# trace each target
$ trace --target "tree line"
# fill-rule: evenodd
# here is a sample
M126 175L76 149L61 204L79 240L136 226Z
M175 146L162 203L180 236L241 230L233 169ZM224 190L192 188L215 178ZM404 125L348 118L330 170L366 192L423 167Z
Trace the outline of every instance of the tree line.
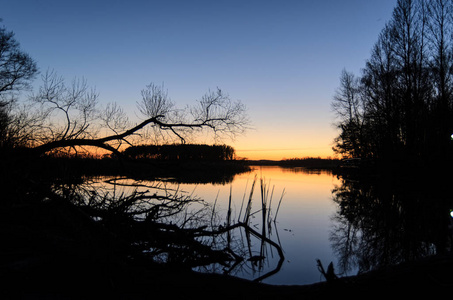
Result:
M173 160L208 160L212 161L227 160L231 160L235 159L235 151L233 147L226 145L187 144L169 144L167 145L142 145L129 147L122 152L125 155L130 158L137 159Z
M340 77L340 85L331 104L337 116L336 126L340 129L333 150L345 157L373 158L386 160L405 158L425 160L433 157L446 158L451 154L453 126L453 0L398 0L391 18L382 29L360 76L344 70Z

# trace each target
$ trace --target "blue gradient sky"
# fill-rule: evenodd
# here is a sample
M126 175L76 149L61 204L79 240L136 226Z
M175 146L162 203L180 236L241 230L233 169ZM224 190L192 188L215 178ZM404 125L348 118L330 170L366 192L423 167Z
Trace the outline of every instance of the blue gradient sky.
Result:
M218 87L227 92L231 98L240 100L247 106L254 129L234 141L224 141L236 148L238 155L254 159L275 159L310 156L328 156L333 154L331 150L333 139L337 133L332 124L334 117L330 107L343 68L359 74L369 56L370 51L386 21L390 19L396 0L327 0L323 1L287 0L263 1L235 0L188 1L92 0L1 0L0 16L5 27L15 32L22 48L36 60L41 71L52 69L69 80L75 77L84 77L100 94L101 102L115 101L132 112L143 88L151 82L158 84L164 83L172 100L182 106L193 102L208 91Z

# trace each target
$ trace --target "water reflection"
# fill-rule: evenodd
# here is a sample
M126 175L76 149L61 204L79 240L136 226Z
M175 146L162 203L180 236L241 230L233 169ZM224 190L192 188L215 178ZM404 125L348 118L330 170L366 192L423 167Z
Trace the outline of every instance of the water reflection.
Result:
M278 273L273 272L273 276L265 278L263 282L271 284L309 284L323 280L317 268L316 259L319 258L327 263L335 260L332 254L328 235L332 216L336 207L333 201L331 192L334 184L339 180L327 171L316 171L299 168L295 169L276 166L254 166L252 172L236 175L231 185L205 185L199 186L185 185L181 188L191 190L196 187L196 194L206 200L216 203L216 212L222 215L221 219L225 220L228 211L230 190L232 189L232 219L242 221L245 208L243 204L244 191L250 191L254 177L262 178L266 184L270 188L269 195L273 195L273 200L269 204L272 219L277 221L266 224L267 236L282 248L285 259L280 269L280 257L275 248L267 244L266 254L262 255L261 242L252 240L252 256L265 256L264 260L251 264L248 260L246 265L236 267L230 274L240 277L253 280L271 271L278 269ZM252 213L250 221L251 226L263 235L262 230L261 190L257 187L253 195L252 206ZM244 233L237 232L236 239L242 241L237 245L243 245L243 249L249 250L248 242ZM282 194L285 195L279 208L279 201ZM218 268L217 272L224 272L223 268ZM250 195L246 192L246 201Z
M448 190L447 179L434 177L428 178L420 176L418 178L393 176L389 174L385 176L363 176L359 177L350 175L342 176L341 181L333 190L333 199L338 205L330 237L333 248L338 258L338 267L343 271L354 269L363 272L398 263L415 260L429 255L443 253L451 250L452 239L450 209L452 205L452 198Z
M200 198L188 189L189 184L176 184L133 179L126 177L101 177L86 178L85 183L76 187L78 197L72 197L73 202L86 211L92 219L113 231L119 236L123 235L134 250L142 253L154 263L175 268L190 268L198 271L233 275L257 281L261 281L277 273L281 268L284 261L284 255L278 237L276 220L279 207L283 197L274 196L274 188L255 176L252 185L244 193L239 214L233 206L237 199L233 199L232 185L229 192L222 195L228 197L226 214L219 195L213 200Z
M287 173L285 172L299 174L297 173L312 175L322 175L320 174L330 175L332 174L332 170L322 169L314 169L302 167L281 167L282 172Z
M389 265L417 259L426 256L451 250L450 211L453 205L449 190L448 178L441 178L433 176L429 179L386 175L376 176L356 176L352 174L333 175L331 171L309 170L301 168L261 167L257 166L249 172L237 174L231 184L199 184L160 182L157 188L144 181L115 179L113 188L122 194L129 195L130 191L121 189L123 183L133 188L132 193L147 193L146 203L138 202L145 213L135 215L172 225L171 230L190 234L191 238L226 257L221 263L205 263L197 265L197 270L206 272L223 273L271 284L308 284L324 280L317 268L316 259L320 259L326 267L332 261L338 275L351 275ZM170 217L161 218L171 202L161 203L161 198L176 192L183 200L186 195L201 201L192 201ZM151 243L140 241L148 255L158 252L158 247ZM118 209L117 200L106 203L112 205L106 208ZM111 194L105 187L93 186L98 193L103 189ZM184 254L176 257L185 262L188 256ZM264 180L256 182L256 188L251 188L255 178ZM105 197L99 197L100 204L106 205ZM93 199L91 191L86 199ZM168 231L169 226L159 225ZM103 183L113 183L104 178ZM177 225L181 230L173 229ZM283 201L279 201L284 193Z

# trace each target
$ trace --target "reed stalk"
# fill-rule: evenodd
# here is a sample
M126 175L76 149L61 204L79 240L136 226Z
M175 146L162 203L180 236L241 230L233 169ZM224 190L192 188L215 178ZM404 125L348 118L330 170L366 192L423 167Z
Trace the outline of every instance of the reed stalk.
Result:
M248 186L248 180L247 180L245 189L243 194L242 203L241 201L241 206L237 221L240 222L240 218L242 213L243 206L245 201L245 198Z
M249 220L251 213L252 206L252 202L253 194L255 186L257 180L257 176L255 174L255 178L252 184L248 201L245 212L244 219L244 223L248 225L249 224Z
M229 201L227 215L226 225L228 229L230 227L231 219L231 211L232 193L232 185L230 185L230 190ZM229 230L227 233L227 245L229 249L230 247L231 237L230 232Z
M217 195L214 202L211 215L211 227L212 229L214 225L214 221L215 211L216 205L218 198L220 190L219 192L218 190Z
M279 201L276 212L274 218L274 222L276 222L277 216L282 200L285 193L285 189L283 189L282 194Z

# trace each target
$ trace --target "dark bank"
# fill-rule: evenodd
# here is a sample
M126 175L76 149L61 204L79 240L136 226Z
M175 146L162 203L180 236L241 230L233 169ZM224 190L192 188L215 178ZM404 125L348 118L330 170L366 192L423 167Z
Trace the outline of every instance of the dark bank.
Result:
M60 194L48 191L48 184L70 185L73 190L86 174L76 172L62 181L61 174L69 175L73 166L90 165L102 175L97 160L55 160L53 166L44 158L30 165L30 160L16 173L20 165L12 160L2 161L4 173L2 183L5 197L2 203L2 233L5 243L2 249L2 280L5 284L4 295L8 297L41 298L76 298L87 295L142 299L157 296L181 296L193 294L200 298L209 298L221 289L223 295L239 298L266 298L284 297L288 299L346 295L353 297L369 293L377 295L398 294L410 295L425 291L433 293L448 291L452 282L451 229L449 214L452 203L449 191L449 177L442 174L421 172L414 176L410 173L381 173L365 168L339 168L336 173L344 181L333 193L334 200L339 206L339 230L333 243L342 257L341 263L346 269L348 264L358 263L360 275L345 277L339 275L340 270L335 266L336 277L313 285L297 286L270 285L217 274L204 274L191 271L191 267L200 262L230 260L229 251L209 249L197 243L194 237L199 233L207 234L201 227L178 228L161 220L155 209L147 209L145 218L135 219L129 208L140 197L120 199L114 207L92 200L90 207L68 189ZM142 250L152 247L165 249L169 245L176 245L170 261L162 265L151 258L154 254ZM174 211L177 207L161 207L159 213ZM345 236L349 237L349 244L343 242ZM181 202L189 199L172 198ZM349 228L346 233L340 228ZM322 262L327 271L327 262ZM119 163L112 159L111 164Z

